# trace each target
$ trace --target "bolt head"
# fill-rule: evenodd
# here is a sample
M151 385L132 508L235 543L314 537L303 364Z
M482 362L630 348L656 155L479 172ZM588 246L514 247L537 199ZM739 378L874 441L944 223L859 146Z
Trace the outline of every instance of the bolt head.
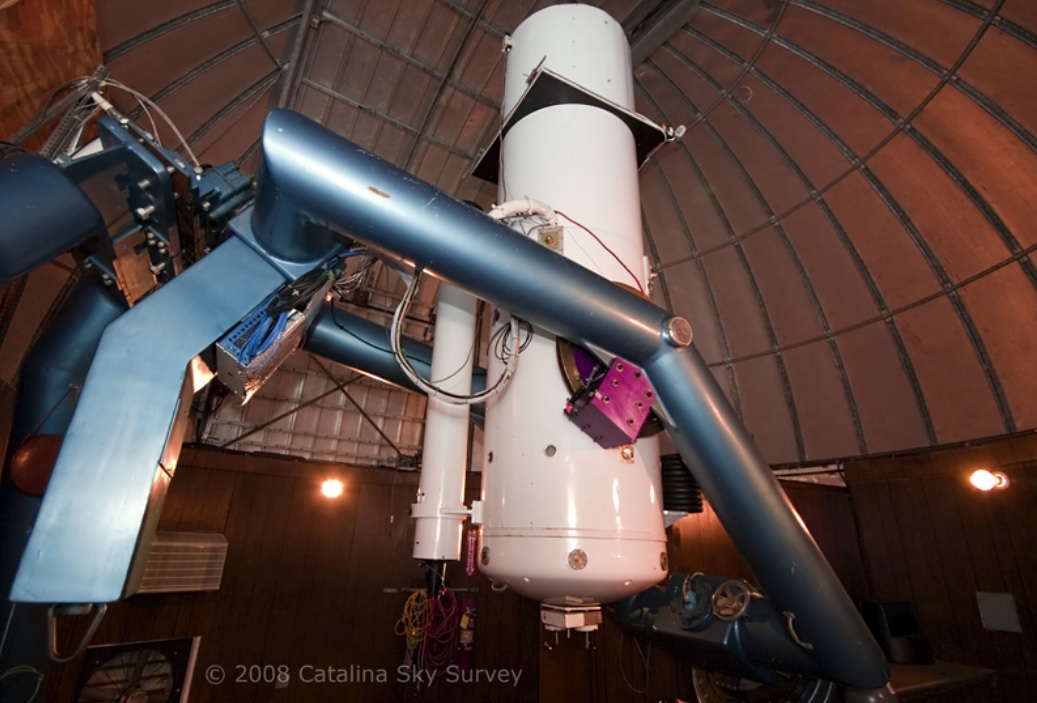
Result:
M687 347L692 343L693 337L693 332L690 323L682 317L676 316L670 318L664 323L663 330L663 336L669 344L675 347Z
M587 555L582 549L575 549L570 552L568 556L568 565L574 570L581 570L586 567L588 559Z

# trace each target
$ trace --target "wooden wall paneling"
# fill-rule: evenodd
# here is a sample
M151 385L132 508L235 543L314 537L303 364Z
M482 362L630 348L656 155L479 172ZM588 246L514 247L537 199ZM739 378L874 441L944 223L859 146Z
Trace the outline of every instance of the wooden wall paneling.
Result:
M313 581L311 595L300 614L291 633L299 650L299 658L293 662L293 672L303 666L342 668L359 661L350 661L351 645L358 650L366 649L369 643L366 634L344 631L343 622L350 610L361 606L349 600L349 579L353 569L367 573L368 566L355 562L357 544L364 538L365 526L361 518L364 507L362 482L349 480L345 500L319 502L311 518L322 526L315 561L306 567L311 570ZM300 683L293 689L295 700L332 701L350 689L343 689L344 684Z
M694 695L691 680L691 662L676 655L664 644L624 633L615 621L607 615L595 660L596 666L603 670L604 686L599 688L597 700L612 703L640 703L646 700L658 700L676 697L686 700L694 700ZM647 693L641 693L647 685ZM645 661L647 659L647 678Z
M324 612L326 601L320 597L320 587L324 578L322 561L329 552L340 558L348 560L351 552L351 540L338 542L343 536L340 531L354 529L357 506L357 486L351 483L340 501L324 501L316 497L316 480L309 482L303 480L302 484L309 488L317 504L307 504L308 509L291 517L300 529L297 542L289 546L290 555L283 568L295 570L295 576L281 595L286 601L281 620L273 623L267 637L280 637L287 646L287 651L281 651L281 659L289 668L290 684L280 695L290 701L305 701L308 687L299 680L300 667L307 664L318 665L323 643L318 641L315 635L315 620L328 618Z
M271 645L279 640L292 644L298 635L284 632L274 634L271 627L276 613L289 605L284 594L284 580L290 576L287 566L289 555L294 547L293 538L298 534L296 525L310 513L303 506L307 501L312 504L315 498L311 487L305 480L286 478L268 479L267 507L265 520L257 515L254 519L263 521L255 527L260 529L260 545L252 545L259 553L259 566L250 572L255 586L250 602L247 629L247 646L241 649L240 664L249 666L276 667L258 672L261 682L254 684L254 700L264 700L270 696L273 685L268 674L286 663L280 660L282 650L275 646L271 652Z
M540 679L540 654L541 650L539 612L539 604L531 600L516 598L521 626L516 627L518 634L516 641L518 654L517 661L522 669L531 675L524 689L516 688L511 690L509 699L517 703L528 700L538 688Z
M184 486L183 498L178 501L178 509L175 514L176 524L175 531L221 531L226 519L226 512L223 520L214 520L212 513L223 501L225 511L229 511L230 505L229 497L220 495L218 486L221 478L227 473L218 471L193 471L188 468L189 484ZM170 491L178 478L175 473Z
M1033 626L1037 621L1031 613L1026 584L1019 566L1012 541L1012 534L1025 533L1029 516L1025 513L1020 513L1011 526L1003 513L1006 494L1001 492L985 494L977 494L973 496L985 519L990 553L1001 572L1003 586L1001 591L1012 593L1020 620L1024 628L1024 633L992 633L993 638L1001 644L1002 650L1007 649L1012 653L1012 660L1020 663L1022 677L1018 683L1020 692L1029 690L1028 681L1037 681L1037 648L1033 648ZM1035 558L1032 552L1030 559Z
M592 685L596 672L592 669L591 652L587 645L587 638L584 633L567 631L559 633L556 640L554 633L542 629L541 638L546 645L541 647L540 658L541 675L539 697L540 703L594 703L592 692Z
M199 657L204 649L211 646L213 638L218 632L219 614L229 605L232 595L229 584L233 578L230 572L231 555L236 547L227 529L230 512L240 487L235 474L227 472L205 471L184 464L182 455L180 465L171 485L166 505L163 510L163 520L171 508L175 510L176 519L170 518L169 529L184 530L193 530L222 533L228 540L228 554L220 589L214 592L169 596L169 602L183 601L177 611L176 622L171 631L174 637L201 637ZM192 504L192 484L177 483L188 475L210 473L215 483L205 501L209 506L197 520L181 518L187 512L186 506ZM196 671L192 689L208 685L204 680L204 667L200 676ZM159 636L169 636L168 632L160 632Z
M1037 660L1037 572L1033 556L1037 546L1037 439L1032 435L963 449L859 462L846 473L855 507L860 511L865 559L880 598L909 600L915 605L924 632L930 637L937 657L997 669L996 689L973 688L938 700L1012 702L1030 700L1037 681L1034 664ZM981 625L975 591L1009 592L1014 595L1023 633L987 631ZM982 494L969 486L967 477L974 468L1001 468L1013 479L1009 489ZM887 573L895 573L897 580L890 588L888 581L880 588ZM863 526L873 519L872 528Z
M319 556L313 553L312 540L316 537L315 530L324 529L321 521L305 518L313 514L313 503L323 500L316 481L291 480L291 494L283 514L284 539L276 566L277 577L270 590L275 594L266 628L259 636L263 641L261 665L274 667L273 672L279 676L283 672L288 678L288 691L279 695L298 699L299 682L291 680L297 678L298 667L293 660L292 652L298 649L302 633L296 631L297 625L307 622L303 601L307 585L307 575L311 573Z
M178 531L182 514L191 502L181 497L191 494L196 483L207 481L209 472L198 472L179 464L171 479L163 505L158 525L158 531Z
M1000 492L995 503L997 509L993 512L994 522L992 526L995 534L1005 536L1014 558L1015 588L1018 609L1023 626L1022 637L1029 681L1037 681L1037 604L1037 503L1037 467L1015 469L1004 467L1012 482L1008 490Z
M248 571L253 587L247 602L247 617L241 626L242 645L238 650L237 657L228 665L248 667L247 673L242 671L248 683L243 684L232 681L220 686L248 687L252 693L252 700L266 700L270 695L275 683L272 679L279 666L287 666L280 643L291 645L296 638L291 631L274 632L273 625L281 612L292 606L286 595L285 581L293 575L287 567L299 533L299 524L309 512L305 505L315 500L313 486L303 479L263 477L262 507L253 506L252 522L254 531L248 547L256 554L255 566ZM240 583L235 593L244 594Z
M344 666L350 663L374 669L386 669L389 673L389 685L377 685L377 692L370 691L372 684L361 685L365 698L389 701L406 691L412 694L425 692L410 684L399 686L396 677L397 667L403 663L405 645L403 639L395 635L395 625L400 616L407 594L384 594L384 587L408 587L413 579L422 577L421 571L410 555L412 529L409 520L390 529L388 518L393 505L406 516L405 505L413 498L410 490L393 490L392 486L363 483L360 488L357 522L358 528L340 596L344 606L339 621L333 624L330 639L335 642L334 649L343 654L335 666ZM367 642L365 647L348 655L346 645L357 640ZM437 694L440 690L433 688L428 693Z
M224 533L232 499L237 485L237 474L223 471L191 471L208 477L202 489L201 484L195 484L189 494L179 501L186 506L179 511L179 518L174 529L175 531L192 532Z
M239 666L248 667L261 664L261 650L257 645L265 626L272 569L276 569L276 555L269 544L283 530L279 520L283 517L282 500L282 479L260 475L254 479L255 490L249 501L232 508L227 531L235 533L235 541L230 543L228 555L236 548L236 577L230 591L232 598L228 605L222 631L231 636L217 638L216 647L211 658L199 657L199 661L224 667L228 680L218 685L211 685L202 678L196 686L210 689L211 700L253 701L256 697L258 685L245 682L238 682Z
M651 641L620 633L615 649L616 668L621 684L610 690L610 701L614 693L620 692L619 700L632 703L650 698L650 694L652 682L651 677L653 662L652 656L660 647ZM655 666L658 666L658 655L656 658Z
M930 516L933 521L933 557L939 565L947 587L947 599L943 604L935 603L930 605L948 607L956 616L948 619L956 625L956 631L951 640L934 641L935 654L942 658L992 667L996 664L988 647L970 634L982 629L975 597L977 586L976 577L969 552L961 547L965 544L964 528L958 516L958 487L947 481L927 481L924 486L927 503L930 507ZM932 607L920 611L920 624L925 634L931 629Z
M949 598L945 572L939 563L933 564L933 568L924 572L911 568L915 565L934 562L936 540L934 523L929 513L924 490L924 482L918 479L890 480L888 484L892 509L898 520L898 526L904 537L897 542L903 547L903 569L911 586L909 601L913 604L920 621L926 623L924 632L935 641L952 643L959 639L958 626L953 618L941 617L941 603L946 603ZM953 658L954 647L940 658Z
M694 572L700 541L699 519L692 517L685 517L667 528L667 546L668 558L671 570L679 572Z
M1012 661L1018 669L1018 685L1020 691L1032 691L1032 682L1037 680L1037 641L1034 634L1034 627L1037 623L1030 601L1037 595L1032 593L1033 587L1028 585L1016 556L1011 536L1013 532L1022 533L1023 525L1009 527L999 506L991 506L987 516L990 526L996 555L1005 575L1005 591L1013 595L1022 629L1022 633L991 633L995 639L1011 645Z
M888 600L896 598L896 594L901 592L897 582L895 571L891 566L895 562L887 536L887 517L882 511L888 492L884 485L874 482L866 482L858 485L854 483L851 495L853 508L859 517L859 524L863 556L869 566L868 571L873 591L873 597L880 600ZM857 469L852 463L847 469L847 482L853 481L852 477Z
M220 637L220 633L234 633L239 625L234 621L243 619L244 611L242 590L251 587L248 563L250 556L249 542L252 538L249 519L254 503L258 501L258 481L247 480L240 483L230 503L226 524L225 536L228 541L228 551L223 580L217 598L219 605L211 622L203 623L204 630L197 633L201 638L198 653L196 671L204 672L207 667L213 665L225 666L234 664L235 652L229 638ZM219 693L203 676L193 678L190 694L192 701L197 700L203 703L213 700L219 700L219 696L233 696L237 691L230 689ZM191 500L190 493L184 500Z
M1022 485L1017 479L1014 489L1015 496L1007 491L981 497L989 499L986 517L997 556L1005 577L1006 590L1013 595L1022 628L1022 633L994 633L1004 639L1011 639L1021 652L1022 666L1021 690L1032 691L1037 678L1037 602L1037 583L1034 579L1034 560L1037 556L1037 552L1029 551L1027 556L1026 547L1033 547L1035 524L1034 511L1009 508L1013 497L1019 497L1018 504L1029 502L1022 499L1023 492L1033 487Z
M690 663L684 662L674 655L670 650L660 643L651 643L651 657L649 661L649 693L655 701L671 695L678 695L686 698L692 694L692 689L682 689L682 669L690 667Z
M989 531L984 500L993 497L970 490L969 494L961 495L959 502L959 518L962 523L965 540L962 546L970 554L977 581L977 590L1003 593L1009 589L993 537ZM1011 633L987 632L985 638L992 650L998 670L998 687L1005 702L1026 700L1028 690L1022 677L1016 672L1014 664L1022 659L1023 653L1017 635ZM973 608L979 607L974 603Z
M540 672L541 666L540 614L538 602L521 597L514 593L505 593L501 599L501 620L493 625L501 630L501 647L499 657L500 666L522 669L525 673L520 687L497 687L492 690L498 696L497 700L519 703L536 698L542 679Z

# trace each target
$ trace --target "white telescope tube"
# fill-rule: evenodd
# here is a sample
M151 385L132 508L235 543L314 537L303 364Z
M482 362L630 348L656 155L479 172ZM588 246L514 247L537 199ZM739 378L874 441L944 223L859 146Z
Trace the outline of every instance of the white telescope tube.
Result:
M427 402L422 458L422 466L417 500L412 507L412 516L416 522L413 558L427 560L459 560L461 551L462 524L469 511L464 507L465 473L467 469L470 407L465 404L454 404L430 395ZM430 381L444 390L459 395L469 395L475 356L475 321L476 299L468 293L441 282L438 298Z
M535 328L531 339L524 338L521 362L507 389L487 404L483 496L474 518L480 522L480 572L526 596L561 605L605 603L635 594L661 580L667 572L657 440L641 438L635 445L605 451L563 415L570 391L559 369L555 337ZM498 217L535 216L515 225L529 231L554 214L564 229L561 254L610 279L644 291L643 247L635 143L629 128L615 115L591 105L557 104L539 108L513 124L503 138ZM530 76L541 66L614 103L633 110L633 81L627 41L620 24L600 10L586 5L565 4L548 7L525 20L513 34L505 72L504 115L511 112L527 89ZM500 374L502 362L490 353L488 379ZM526 272L532 296L538 285L536 270Z

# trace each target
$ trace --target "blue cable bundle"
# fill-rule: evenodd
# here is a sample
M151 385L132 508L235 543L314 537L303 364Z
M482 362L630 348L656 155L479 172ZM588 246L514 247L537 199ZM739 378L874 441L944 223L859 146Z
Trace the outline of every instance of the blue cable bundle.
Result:
M283 311L278 314L276 320L264 311L263 319L242 348L239 359L242 364L247 366L258 356L273 348L285 332L288 316L287 311Z

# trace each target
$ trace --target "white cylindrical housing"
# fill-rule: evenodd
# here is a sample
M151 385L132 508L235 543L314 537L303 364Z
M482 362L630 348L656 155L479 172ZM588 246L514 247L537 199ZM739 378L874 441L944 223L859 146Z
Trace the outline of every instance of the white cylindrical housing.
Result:
M427 404L423 445L421 474L416 504L412 504L412 516L415 520L413 558L432 560L459 560L461 551L462 524L467 512L463 503L469 432L469 406L452 403L430 394ZM433 349L430 380L438 388L457 395L470 394L474 356L476 299L467 292L442 283L439 290L436 312L436 332Z
M508 389L487 405L481 527L480 571L525 595L553 603L603 603L634 594L660 581L667 574L657 440L641 439L632 447L603 450L563 414L570 392L559 366L555 337L536 329ZM644 290L643 248L635 144L630 130L619 118L600 108L584 105L555 105L535 111L511 127L503 141L499 201L531 198L553 207L564 230L562 248L564 255L616 282ZM551 6L526 19L514 33L506 68L504 107L507 114L518 103L532 71L542 65L601 97L633 110L633 92L628 43L620 25L601 10L584 5ZM502 365L491 349L488 379L497 378ZM536 294L536 271L529 271L531 296Z

